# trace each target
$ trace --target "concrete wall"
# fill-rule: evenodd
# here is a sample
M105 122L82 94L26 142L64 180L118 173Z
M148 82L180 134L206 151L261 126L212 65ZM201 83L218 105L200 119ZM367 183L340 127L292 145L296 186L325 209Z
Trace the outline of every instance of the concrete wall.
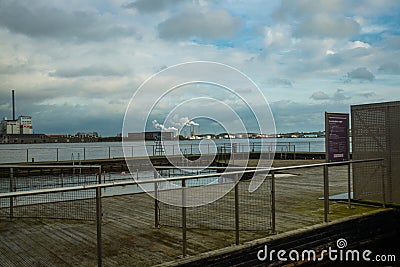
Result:
M387 264L398 264L400 255L396 246L391 246L391 240L397 240L400 236L400 214L399 210L391 209L384 211L378 211L368 215L359 215L349 218L336 221L332 223L317 225L253 241L242 245L229 247L176 261L159 265L160 266L236 266L278 266L291 263L288 261L282 262L277 259L276 252L280 250L284 250L288 252L294 249L297 251L312 250L319 252L330 247L337 250L336 243L338 239L343 238L347 241L347 245L344 249L352 250L357 249L363 251L367 249L376 254L396 254L396 262ZM275 257L271 260L260 261L257 257L258 252L265 249L266 244L270 250L275 250ZM324 257L329 261L307 262L298 262L293 264L308 264L311 266L334 263L339 264L344 262L330 262L328 257ZM360 262L349 262L352 263L360 264Z

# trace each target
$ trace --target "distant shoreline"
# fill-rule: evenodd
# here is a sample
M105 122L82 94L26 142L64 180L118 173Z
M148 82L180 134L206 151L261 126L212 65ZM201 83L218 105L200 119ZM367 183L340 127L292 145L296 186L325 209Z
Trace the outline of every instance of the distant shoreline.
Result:
M19 137L13 137L13 139L8 142L4 142L4 139L0 138L0 145L25 144L69 144L92 143L104 143L111 142L115 143L122 142L122 137L101 137L94 139L78 139L78 138L66 141L67 140L57 140L45 139L38 137L43 135L33 134L28 136L26 135ZM252 138L212 138L208 140L246 140L273 139L277 140L282 139L292 139L296 140L303 139L323 139L326 137L291 137L282 136L278 137L274 137ZM180 141L195 141L202 140L202 138L196 139L192 139L187 138L183 139L180 139ZM130 142L134 142L139 140L124 140ZM150 142L156 140L145 140ZM173 140L167 140L170 141L175 141Z

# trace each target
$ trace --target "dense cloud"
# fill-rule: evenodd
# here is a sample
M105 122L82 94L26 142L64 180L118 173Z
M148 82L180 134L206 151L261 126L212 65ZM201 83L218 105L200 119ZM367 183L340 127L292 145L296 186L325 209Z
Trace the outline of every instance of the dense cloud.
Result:
M399 100L400 66L396 59L400 58L399 14L400 6L398 0L377 1L373 0L350 1L342 0L316 1L312 0L236 1L134 0L102 1L88 0L55 1L37 0L0 0L0 101L0 117L10 116L10 89L16 90L17 114L33 115L35 132L60 133L72 133L85 130L97 131L103 135L114 135L121 132L122 122L127 104L137 88L152 75L160 70L178 63L199 60L220 62L238 69L251 78L257 86L261 88L272 107L277 125L278 131L321 130L324 111L348 112L350 104L384 101ZM159 115L163 116L181 98L177 97L159 107ZM211 112L220 112L213 106L190 108L199 112L205 108ZM244 95L251 93L247 88L238 88L237 92ZM218 97L216 89L209 97ZM250 105L260 104L255 100ZM231 99L223 99L228 104ZM157 94L156 90L147 93Z
M32 37L42 37L73 41L82 41L84 40L97 41L124 36L130 36L135 37L136 33L132 27L124 25L120 25L107 16L102 16L92 11L80 10L69 12L55 7L51 7L40 5L23 4L17 1L8 2L3 0L0 4L0 26L5 27L13 32L26 35Z
M169 7L185 2L185 0L136 0L136 1L126 4L122 7L129 9L134 9L138 11L139 12L149 13L153 13L158 12L164 10Z
M330 96L326 93L322 91L318 91L313 93L310 98L317 101L325 101L327 100L339 102L346 100L349 100L351 97L345 95L345 93L343 89L338 89L332 94L334 95Z
M205 12L191 10L191 11L180 13L171 17L159 24L158 29L160 38L168 40L183 40L193 38L198 38L203 40L220 39L225 39L233 37L238 30L241 24L240 18L234 17L225 10L220 10Z
M70 78L74 77L95 76L122 76L127 75L128 71L121 68L113 68L108 66L102 65L94 65L92 66L77 68L60 69L58 70L53 72L49 72L49 76L52 77L57 77Z
M357 34L360 30L360 25L355 21L346 17L327 14L316 14L311 17L303 20L296 28L294 32L294 36L298 37L313 36L328 38L342 38L351 37Z
M312 99L317 100L327 100L331 98L325 93L321 91L316 91L318 92L314 92L311 97Z
M372 81L376 78L375 77L367 68L363 67L359 67L347 73L347 77L349 81L353 80L368 81Z

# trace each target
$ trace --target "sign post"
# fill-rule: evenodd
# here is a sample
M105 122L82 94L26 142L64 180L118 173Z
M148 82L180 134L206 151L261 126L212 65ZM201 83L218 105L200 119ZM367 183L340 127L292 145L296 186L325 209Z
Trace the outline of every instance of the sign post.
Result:
M326 138L325 142L326 148L326 162L331 162L346 161L350 159L349 135L349 114L345 113L329 113L325 112L325 134Z
M350 160L349 122L349 113L329 113L325 112L325 132L326 158L326 162L331 162L346 161ZM348 208L352 207L351 206L351 186L350 163L348 166ZM325 177L325 183L328 183L328 175L326 172ZM329 205L327 199L325 199L326 205ZM324 198L330 197L325 195Z

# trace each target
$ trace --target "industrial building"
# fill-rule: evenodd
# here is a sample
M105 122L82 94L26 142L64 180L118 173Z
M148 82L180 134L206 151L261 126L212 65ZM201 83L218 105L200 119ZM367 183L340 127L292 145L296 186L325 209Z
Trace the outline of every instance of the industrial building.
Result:
M19 116L17 120L15 117L15 103L14 90L12 90L12 119L9 119L6 117L3 118L0 124L0 143L32 143L43 142L45 136L41 135L34 135L33 133L32 120L32 116Z
M32 116L19 116L17 120L15 117L15 97L14 90L12 90L12 119L7 119L7 117L4 117L0 125L0 135L3 135L3 139L4 139L4 135L14 135L25 134L23 135L29 134L33 134L32 120Z
M2 135L23 134L33 134L32 120L32 116L19 116L18 119L14 119L10 120L5 117L3 119L0 126L0 134Z

